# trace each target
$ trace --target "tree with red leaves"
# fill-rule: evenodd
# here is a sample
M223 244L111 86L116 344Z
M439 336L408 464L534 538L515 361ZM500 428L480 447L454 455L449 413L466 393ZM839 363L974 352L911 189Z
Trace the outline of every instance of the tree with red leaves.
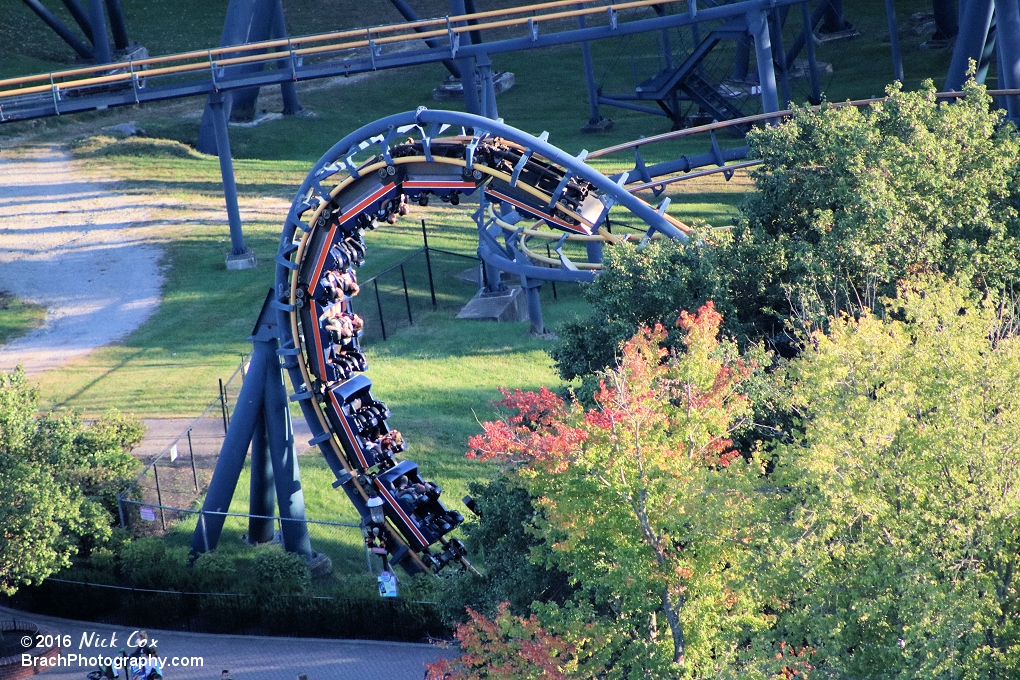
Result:
M451 662L445 659L427 665L428 680L565 680L573 676L576 665L573 659L575 647L562 638L545 630L534 615L527 618L518 617L510 614L508 603L502 603L492 621L468 607L469 620L457 626L455 634L462 651L461 657Z
M607 660L608 677L714 677L731 664L751 632L767 625L750 573L749 547L756 539L760 495L753 490L761 475L760 461L733 449L732 432L750 424L751 405L740 389L756 365L741 358L732 343L719 341L720 315L709 301L695 315L684 312L676 323L684 336L685 351L672 355L662 347L667 331L661 326L641 330L622 346L619 367L603 374L593 409L567 403L548 390L532 393L505 391L500 405L510 413L505 419L483 424L484 432L470 440L469 457L498 460L527 486L538 507L537 531L551 549L553 563L568 573L601 613L599 627L613 643L615 658ZM454 677L504 677L469 675Z

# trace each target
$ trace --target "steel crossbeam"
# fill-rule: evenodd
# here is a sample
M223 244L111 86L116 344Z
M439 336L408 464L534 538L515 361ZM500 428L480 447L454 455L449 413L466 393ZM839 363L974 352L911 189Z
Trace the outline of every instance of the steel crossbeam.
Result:
M330 77L460 59L625 36L743 15L757 15L774 7L796 4L804 0L747 0L727 5L644 19L634 11L655 5L694 6L686 0L641 0L589 7L581 0L559 1L472 14L473 26L467 23L468 16L450 17L227 47L10 79L0 81L0 123L141 103L210 94L215 92ZM523 35L473 45L460 34L496 30L519 30ZM612 17L606 24L561 30L556 21L586 17L594 21ZM234 74L231 67L259 63L274 63L278 68L254 74ZM145 86L134 87L134 71ZM432 39L435 48L421 44L421 40ZM388 51L393 45L402 49Z

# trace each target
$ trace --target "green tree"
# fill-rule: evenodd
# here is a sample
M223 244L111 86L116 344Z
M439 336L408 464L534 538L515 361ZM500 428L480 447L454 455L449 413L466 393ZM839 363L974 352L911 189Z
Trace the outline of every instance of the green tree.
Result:
M799 110L785 124L754 129L747 137L752 153L764 162L754 173L755 188L742 205L732 234L712 229L693 245L659 242L641 250L623 246L608 249L605 269L585 292L592 314L558 329L560 339L551 352L563 379L584 378L578 395L585 400L597 387L596 372L616 364L618 346L641 326L670 322L683 309L696 309L710 298L725 315L728 333L751 345L764 339L787 358L799 351L791 326L810 329L843 312L880 309L879 298L894 295L897 280L926 272L965 279L981 291L1010 289L1020 274L1020 142L1012 125L1006 124L981 85L966 84L966 97L954 103L936 100L931 82L915 93L889 89L889 100L866 107L826 106L819 111ZM755 420L768 423L780 417L762 413ZM677 334L672 333L667 344L677 346Z
M494 616L502 603L506 603L511 614L526 615L534 602L563 604L574 592L567 575L547 562L548 547L535 533L536 509L527 488L515 476L499 475L491 481L471 484L469 490L480 516L464 525L465 543L474 560L486 565L483 577L459 572L449 578L434 580L438 591L427 598L438 601L446 619L452 622L462 622L467 606L483 615Z
M828 335L815 331L804 354L789 366L795 402L805 423L802 439L778 448L774 483L789 490L785 498L789 523L777 525L781 536L776 564L787 566L762 575L783 574L790 580L771 589L784 594L780 630L816 650L815 661L830 677L1005 678L1020 674L1020 601L1017 596L1020 538L1020 339L1002 334L1003 320L989 299L976 303L963 288L926 278L902 287L898 299L889 303L885 320L864 311L859 319L843 316L830 322Z
M38 396L21 370L0 375L0 544L0 592L11 594L22 585L37 583L54 572L69 565L71 557L82 547L86 549L107 539L111 532L110 498L125 486L139 465L124 449L140 441L141 429L113 413L88 427L73 415L60 418L51 415L37 416Z
M637 248L624 245L607 249L604 270L585 291L584 295L592 310L586 318L567 323L558 331L559 339L551 352L561 377L567 380L588 376L584 397L590 396L599 387L595 373L616 365L621 344L635 334L640 327L667 324L676 319L682 310L697 309L709 300L723 300L721 311L728 315L725 284L720 278L723 271L717 263L718 249L668 240L657 240ZM679 346L681 334L673 331L667 341L672 346ZM716 232L712 240L725 239L725 232Z
M751 410L739 387L754 367L740 358L733 344L718 341L721 318L710 301L695 315L682 313L679 322L685 351L671 356L663 346L666 329L642 330L622 347L620 367L605 373L593 409L569 406L550 392L508 394L503 404L514 412L507 420L483 424L484 434L472 439L470 456L501 459L524 482L541 511L535 530L551 548L549 559L593 598L594 611L580 598L574 613L606 611L591 632L611 641L614 658L606 659L593 652L592 661L608 669L609 677L715 677L732 668L745 638L768 623L750 574L749 545L756 539L757 481L762 469L753 457L749 463L732 448L731 433L746 425Z
M747 332L753 336L781 333L789 319L816 325L841 312L878 308L879 297L894 295L896 282L911 274L930 273L965 279L981 290L998 290L1013 284L1020 272L1020 221L1016 210L1020 196L1020 144L1013 126L1003 124L1003 111L996 109L982 87L971 81L965 87L966 97L954 103L937 100L930 80L920 91L906 93L891 85L888 100L865 107L824 107L819 111L800 110L783 125L759 128L747 135L752 155L761 158L763 165L753 173L756 189L742 206L732 248L718 258L726 264L730 297Z

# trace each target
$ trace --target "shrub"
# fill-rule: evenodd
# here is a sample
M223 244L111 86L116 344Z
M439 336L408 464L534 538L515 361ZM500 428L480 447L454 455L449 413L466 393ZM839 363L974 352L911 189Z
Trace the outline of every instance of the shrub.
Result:
M257 595L267 596L274 595L295 595L303 593L309 587L311 578L306 560L301 556L294 553L288 553L275 546L260 548L254 562L256 577L256 584L255 591Z

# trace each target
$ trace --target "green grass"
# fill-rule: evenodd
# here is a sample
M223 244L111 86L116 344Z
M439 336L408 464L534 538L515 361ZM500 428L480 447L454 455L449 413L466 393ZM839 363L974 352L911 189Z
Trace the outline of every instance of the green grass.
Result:
M0 291L0 346L24 335L33 329L42 325L46 312L43 306L25 302L4 291Z

